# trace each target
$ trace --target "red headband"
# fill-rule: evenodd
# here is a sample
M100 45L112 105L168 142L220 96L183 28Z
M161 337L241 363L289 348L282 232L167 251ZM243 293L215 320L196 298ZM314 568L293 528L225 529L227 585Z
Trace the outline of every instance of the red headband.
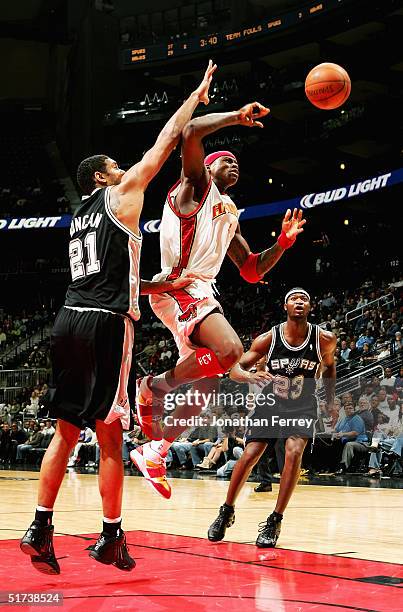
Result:
M229 151L217 151L215 152L210 154L205 157L204 162L205 166L211 165L214 161L220 157L225 156L230 157L233 159L237 160L236 156L231 152Z

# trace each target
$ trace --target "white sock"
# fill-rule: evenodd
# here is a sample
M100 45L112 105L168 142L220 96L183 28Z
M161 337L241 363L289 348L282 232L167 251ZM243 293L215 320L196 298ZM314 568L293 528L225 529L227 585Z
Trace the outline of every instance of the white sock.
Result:
M53 512L53 507L51 508L40 506L38 505L36 508L37 511L42 512Z
M155 440L151 441L150 446L151 449L155 452L156 452L164 458L167 454L169 449L172 444L172 442L164 439L160 440Z
M120 517L112 519L104 517L103 516L103 520L106 524L107 523L113 524L121 522L122 518L121 515Z

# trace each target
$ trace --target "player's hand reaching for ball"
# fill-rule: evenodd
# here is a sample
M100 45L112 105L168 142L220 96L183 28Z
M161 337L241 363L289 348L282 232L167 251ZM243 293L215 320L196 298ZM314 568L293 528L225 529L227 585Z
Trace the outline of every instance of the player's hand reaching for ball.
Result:
M292 214L290 209L288 209L284 217L282 224L282 232L284 232L286 236L289 240L295 240L298 234L304 231L302 226L306 223L306 219L302 219L303 211L295 208Z
M246 105L239 110L240 117L239 118L240 125L251 127L255 127L264 128L263 123L256 120L269 114L270 110L264 106L257 102L253 102Z
M202 81L199 86L195 91L199 98L199 101L204 103L206 106L209 102L209 98L208 94L210 85L212 80L212 76L217 68L217 64L213 64L212 60L209 60L208 66L205 73Z

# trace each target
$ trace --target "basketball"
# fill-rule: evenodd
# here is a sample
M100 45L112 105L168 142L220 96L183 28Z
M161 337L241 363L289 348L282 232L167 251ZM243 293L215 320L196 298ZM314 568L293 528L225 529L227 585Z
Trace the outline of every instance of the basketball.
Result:
M345 69L338 65L333 63L321 63L312 69L306 77L305 86L305 92L308 99L313 105L321 109L329 110L338 108L348 99L351 89L351 81L349 76Z

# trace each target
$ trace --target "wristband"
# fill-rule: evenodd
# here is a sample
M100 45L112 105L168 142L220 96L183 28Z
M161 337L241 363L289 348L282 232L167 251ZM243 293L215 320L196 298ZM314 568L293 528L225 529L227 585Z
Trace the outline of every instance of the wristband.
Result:
M259 282L262 276L258 275L257 270L257 263L259 254L250 253L244 263L240 269L240 274L243 279L250 283L255 283Z
M277 241L277 242L281 248L285 249L285 250L289 248L294 244L295 240L295 238L293 239L289 239L284 231L282 231Z

